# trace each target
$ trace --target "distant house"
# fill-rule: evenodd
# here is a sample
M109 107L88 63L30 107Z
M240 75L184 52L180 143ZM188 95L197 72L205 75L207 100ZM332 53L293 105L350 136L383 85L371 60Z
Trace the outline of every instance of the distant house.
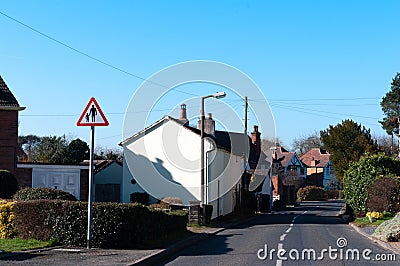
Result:
M330 154L325 150L318 148L313 148L308 151L299 158L306 167L306 185L313 185L325 188L326 189L333 189L337 188L338 184L333 168L332 164L330 160Z
M17 170L16 163L17 165L18 145L18 112L25 109L25 107L21 107L16 99L0 75L0 169L7 170L16 175L17 175Z
M181 105L181 119L176 119L166 115L161 119L143 130L120 143L124 150L123 182L122 186L123 202L129 202L131 193L138 192L151 191L155 193L158 198L169 197L177 197L181 199L184 205L188 205L190 201L202 200L201 191L200 150L200 120L197 129L188 125L186 115L186 105ZM204 121L205 133L205 176L208 181L205 190L204 198L207 203L213 205L213 218L231 213L237 208L246 185L248 190L248 182L242 179L245 170L243 157L245 145L252 145L251 140L242 133L221 131L215 130L215 122L210 114ZM154 184L155 176L160 176ZM129 170L129 165L134 168Z
M288 151L282 147L277 147L272 153L273 158L272 181L274 187L273 194L275 200L281 200L287 203L291 204L296 201L296 193L298 188L304 183L305 179L305 168L303 164L296 153Z

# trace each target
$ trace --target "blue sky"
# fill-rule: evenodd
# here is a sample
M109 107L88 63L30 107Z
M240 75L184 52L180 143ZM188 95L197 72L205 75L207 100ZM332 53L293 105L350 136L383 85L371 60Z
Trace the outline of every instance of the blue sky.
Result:
M277 136L289 147L294 138L327 128L349 118L370 128L373 134L384 135L378 121L383 118L379 102L389 89L391 80L400 69L399 35L400 23L397 12L400 7L400 1L170 1L16 1L0 0L0 73L22 106L28 107L20 115L19 134L62 135L89 140L89 129L76 127L77 120L92 95L96 98L110 122L110 126L96 130L96 144L113 149L121 141L124 113L134 92L147 77L168 66L190 60L211 60L226 63L244 72L259 85L270 105L275 118ZM150 118L155 121L174 108L189 95L173 91L160 101ZM214 92L218 88L206 84L179 88L199 96ZM243 104L237 96L229 95L223 101L237 111L238 115L243 115ZM91 57L76 52L4 16L9 16ZM199 106L188 106L191 115L199 114ZM249 126L256 122L250 117ZM106 62L107 66L91 58ZM210 105L206 111L213 111Z

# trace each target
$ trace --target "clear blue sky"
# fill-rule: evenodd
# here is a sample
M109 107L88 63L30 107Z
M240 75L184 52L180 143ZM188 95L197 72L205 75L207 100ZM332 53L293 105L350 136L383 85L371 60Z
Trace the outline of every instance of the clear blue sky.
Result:
M143 81L135 76L145 78L170 65L190 60L215 60L234 66L247 74L259 85L270 104L275 118L277 136L289 147L295 137L312 133L349 118L368 127L375 135L385 134L377 121L383 118L379 102L389 89L391 80L400 69L400 21L398 14L400 1L172 1L42 1L22 1L0 0L0 73L22 106L28 107L20 115L19 134L63 135L89 140L89 129L76 127L77 119L90 98L95 96L111 125L96 131L96 144L113 149L121 141L124 113L133 94ZM171 99L180 99L185 96L176 91L158 105L153 115L155 121L179 103ZM3 13L77 50L132 74L121 72L67 48L8 18ZM195 88L180 88L200 96L216 89L206 85ZM236 97L225 99L239 114L243 113L243 104ZM195 114L199 112L199 106L187 106Z

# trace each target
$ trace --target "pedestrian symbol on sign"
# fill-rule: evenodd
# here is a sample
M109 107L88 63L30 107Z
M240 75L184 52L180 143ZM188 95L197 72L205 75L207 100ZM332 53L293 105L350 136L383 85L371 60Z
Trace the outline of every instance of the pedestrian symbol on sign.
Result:
M81 115L77 123L78 126L108 126L109 124L107 120L97 102L94 97L92 97Z

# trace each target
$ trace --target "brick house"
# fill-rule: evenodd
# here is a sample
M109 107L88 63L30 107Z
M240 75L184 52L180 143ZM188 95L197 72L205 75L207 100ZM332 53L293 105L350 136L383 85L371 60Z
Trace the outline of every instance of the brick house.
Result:
M0 75L0 169L7 170L16 175L17 173L17 164L18 142L18 112L25 109L25 107L21 107L16 99Z

